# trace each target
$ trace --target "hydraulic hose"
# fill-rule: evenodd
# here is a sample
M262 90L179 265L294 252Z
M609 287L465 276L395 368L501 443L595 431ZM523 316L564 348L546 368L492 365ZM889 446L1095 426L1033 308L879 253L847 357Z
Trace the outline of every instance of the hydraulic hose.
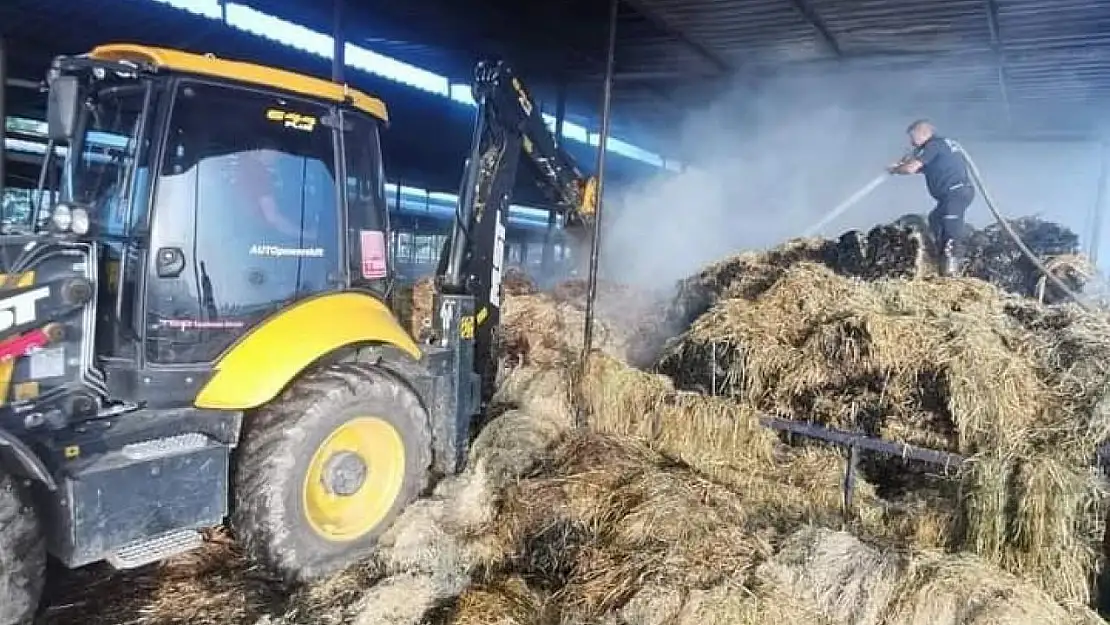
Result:
M1091 311L1092 309L1082 298L1057 276L1051 272L1029 247L1022 240L1019 235L1006 220L995 204L986 186L974 161L964 148L962 151L970 173L988 208L999 225L1020 250L1046 278L1084 310Z

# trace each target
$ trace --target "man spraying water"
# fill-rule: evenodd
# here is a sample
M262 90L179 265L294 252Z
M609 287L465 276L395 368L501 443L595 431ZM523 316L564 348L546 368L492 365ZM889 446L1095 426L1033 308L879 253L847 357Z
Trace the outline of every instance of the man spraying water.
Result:
M905 175L924 173L928 191L938 204L929 214L928 220L939 254L939 273L944 276L956 275L962 255L962 241L966 211L975 198L975 191L961 147L955 141L938 136L933 125L928 120L917 120L907 128L913 150L905 158L887 168L890 173Z

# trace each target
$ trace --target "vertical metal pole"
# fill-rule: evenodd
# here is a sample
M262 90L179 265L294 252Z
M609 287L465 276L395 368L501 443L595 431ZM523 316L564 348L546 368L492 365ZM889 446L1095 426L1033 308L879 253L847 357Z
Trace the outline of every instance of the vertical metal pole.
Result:
M714 340L711 344L711 383L710 396L716 396L717 392L717 355L716 353L717 345Z
M1104 217L1106 210L1106 201L1108 193L1107 185L1110 181L1110 143L1100 142L1100 169L1096 199L1088 244L1088 256L1091 262L1097 267L1101 241L1103 236L1104 222Z
M221 11L221 21L225 24L227 24L228 17L227 6L227 0L220 0L219 4Z
M566 113L567 99L567 84L565 78L560 80L558 88L557 95L555 121L555 134L557 145L562 146L564 139L564 126Z
M6 109L7 75L6 42L0 33L0 224L5 216L3 212L4 200L4 190L6 186L5 172L6 158L6 142L7 113Z
M610 16L607 59L604 85L601 128L598 145L597 171L597 204L595 222L591 245L585 320L583 356L583 367L592 347L594 320L594 308L596 296L600 236L603 220L605 169L608 136L610 132L612 95L619 0L610 0Z
M852 511L855 484L859 458L859 448L854 444L849 447L849 453L843 486L843 497L844 513L849 516Z
M334 0L333 45L332 81L340 84L344 82L345 56L344 0Z

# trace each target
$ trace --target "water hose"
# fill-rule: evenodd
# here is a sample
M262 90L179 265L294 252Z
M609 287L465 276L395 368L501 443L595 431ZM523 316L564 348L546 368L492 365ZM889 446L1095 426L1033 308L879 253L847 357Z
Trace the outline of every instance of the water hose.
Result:
M988 208L999 225L1020 250L1046 278L1084 310L1089 312L1093 309L1082 300L1079 294L1074 291L1048 268L1024 242L1000 212L994 202L985 184L975 163L968 153L960 146L973 181L980 192Z

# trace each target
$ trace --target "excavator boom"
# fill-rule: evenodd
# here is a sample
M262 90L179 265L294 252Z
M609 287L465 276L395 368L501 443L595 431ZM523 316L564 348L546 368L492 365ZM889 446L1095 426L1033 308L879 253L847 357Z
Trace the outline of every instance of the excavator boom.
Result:
M547 126L539 108L520 80L505 62L482 62L475 69L473 93L477 109L470 154L465 168L453 232L443 251L437 273L437 295L435 327L440 335L449 338L453 333L442 305L453 296L474 297L472 319L466 316L463 341L472 336L474 343L474 366L486 395L492 386L494 361L495 336L500 317L502 269L509 208L519 166L522 160L531 164L540 186L553 201L554 209L565 216L565 228L579 250L596 226L597 179L581 171ZM448 303L452 315L458 307Z

